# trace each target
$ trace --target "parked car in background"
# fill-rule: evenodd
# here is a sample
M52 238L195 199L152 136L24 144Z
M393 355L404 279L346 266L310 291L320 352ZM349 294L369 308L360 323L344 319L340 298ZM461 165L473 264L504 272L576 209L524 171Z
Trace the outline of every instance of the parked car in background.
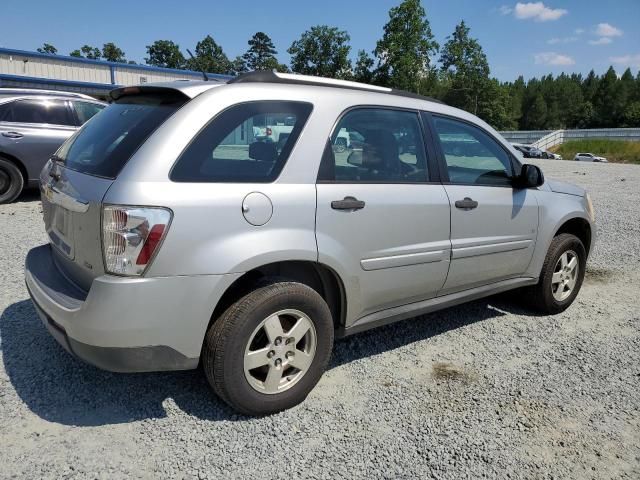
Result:
M513 295L549 315L570 307L582 285L587 258L595 240L595 220L590 198L582 188L544 178L539 166L520 163L513 148L490 126L472 114L414 94L349 82L270 72L256 72L235 77L227 83L181 81L112 90L113 103L62 146L41 172L43 216L49 243L30 250L25 263L26 285L46 329L71 353L99 367L119 372L201 369L219 397L243 414L263 415L289 408L303 401L322 376L331 356L334 339L508 290L528 288ZM282 149L275 143L248 138L247 132L266 115L290 115L294 125ZM343 130L362 140L361 149L337 153L333 145Z
M0 89L0 204L10 202L17 198L23 189L37 186L40 171L47 161L66 139L70 137L84 123L104 108L107 104L81 94L21 89Z
M542 158L542 151L536 148L529 145L519 144L512 144L514 148L522 153L524 158Z
M562 159L561 155L556 154L546 150L540 150L541 152L541 158L547 159L560 160Z
M577 153L574 157L574 161L598 162L604 163L608 163L608 161L605 157L597 156L591 153Z

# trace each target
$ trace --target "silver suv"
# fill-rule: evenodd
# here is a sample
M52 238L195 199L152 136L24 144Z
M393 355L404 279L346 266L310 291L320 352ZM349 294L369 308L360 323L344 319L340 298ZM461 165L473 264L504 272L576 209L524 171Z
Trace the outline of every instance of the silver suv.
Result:
M26 258L26 284L46 329L71 353L101 368L119 372L194 369L200 364L217 395L244 414L267 414L293 406L304 400L326 368L336 338L500 292L527 287L513 296L530 300L533 306L549 314L565 310L578 294L596 234L590 198L581 188L545 179L537 166L519 164L515 150L493 129L473 115L426 98L379 87L271 72L242 75L227 83L182 82L115 89L112 103L63 145L41 174L44 221L51 243L31 250ZM261 133L280 126L292 127L282 142ZM341 131L352 139L347 148L337 148L335 139Z
M81 125L105 107L104 103L82 94L39 90L0 88L0 204L12 202L25 187L37 187L39 174L46 162L65 140L71 136Z

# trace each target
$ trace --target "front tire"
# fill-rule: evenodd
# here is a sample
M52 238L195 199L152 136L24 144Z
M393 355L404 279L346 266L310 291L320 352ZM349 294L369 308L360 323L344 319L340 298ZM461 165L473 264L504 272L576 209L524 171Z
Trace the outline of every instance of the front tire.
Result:
M334 332L332 316L327 305L319 294L308 286L293 282L278 282L254 290L237 301L216 320L207 332L203 349L202 362L206 377L217 395L237 411L249 415L262 415L275 413L292 407L302 402L320 379L329 361L333 345Z
M584 279L586 268L586 250L580 239L571 234L560 234L552 240L543 265L538 284L530 288L530 302L533 307L542 313L549 314L557 314L567 309L574 301L580 289Z
M15 164L4 158L0 157L0 204L10 203L18 197L23 189L24 183L24 179L21 172Z

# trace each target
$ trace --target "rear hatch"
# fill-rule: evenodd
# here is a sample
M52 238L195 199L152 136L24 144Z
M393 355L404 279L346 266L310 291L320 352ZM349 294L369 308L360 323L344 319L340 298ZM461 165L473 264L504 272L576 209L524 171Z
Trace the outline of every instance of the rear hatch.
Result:
M102 201L107 191L129 159L153 132L189 99L177 90L155 88L147 90L133 87L120 90L117 100L94 117L60 147L58 151L42 171L40 181L45 227L53 248L55 262L60 270L72 281L84 290L88 290L94 278L105 273L102 248Z

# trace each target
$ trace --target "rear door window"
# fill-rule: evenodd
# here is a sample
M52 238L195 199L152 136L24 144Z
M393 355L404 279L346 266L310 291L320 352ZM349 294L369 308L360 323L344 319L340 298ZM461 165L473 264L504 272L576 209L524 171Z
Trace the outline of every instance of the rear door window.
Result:
M106 108L93 121L88 123L61 146L56 155L56 160L64 163L66 167L87 174L108 178L115 178L133 154L155 130L185 102L185 97L178 93L174 94L143 94L124 96Z
M3 110L1 120L6 122L73 126L75 123L66 101L54 99L26 99L24 100L17 100L9 104L4 106Z
M340 119L325 151L318 177L319 182L368 183L419 183L428 181L427 159L418 112L381 108L365 107L351 110Z
M179 182L270 182L276 179L284 166L312 110L312 105L308 103L284 101L258 101L235 105L219 114L200 132L186 149L176 163L170 175L171 180Z

